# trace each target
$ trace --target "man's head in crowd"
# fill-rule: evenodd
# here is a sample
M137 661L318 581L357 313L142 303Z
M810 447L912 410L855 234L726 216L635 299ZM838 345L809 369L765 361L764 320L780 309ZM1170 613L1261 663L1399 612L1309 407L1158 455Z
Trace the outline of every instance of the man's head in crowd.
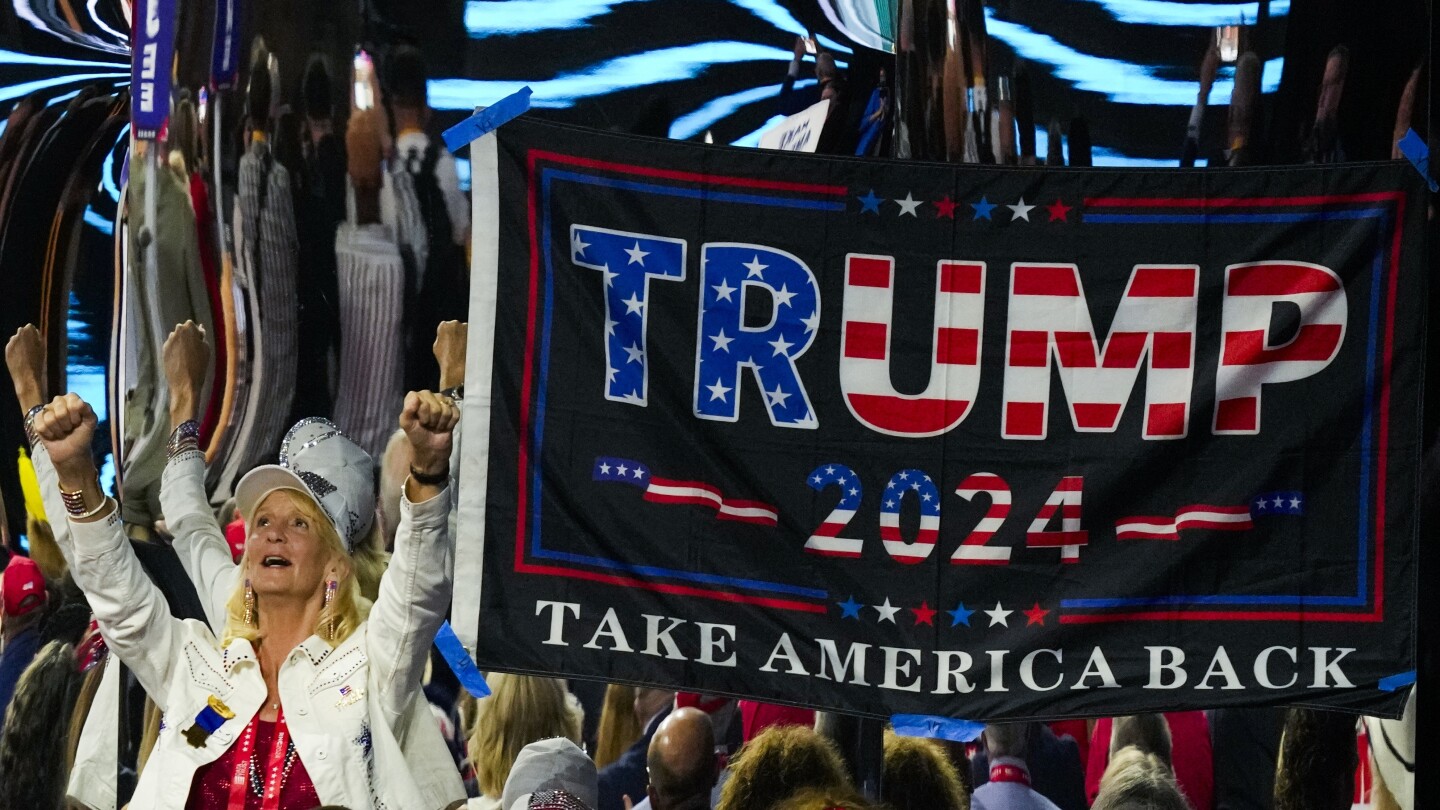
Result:
M708 715L698 709L686 707L674 711L659 726L648 748L649 798L653 810L708 810L710 796L717 774L714 732Z
M1117 752L1132 745L1145 753L1155 754L1168 768L1172 766L1172 739L1168 724L1162 714L1145 714L1114 718L1111 739L1110 752L1112 756Z
M1168 764L1155 755L1132 745L1124 748L1113 754L1102 778L1100 791L1090 810L1191 810L1179 789Z
M1355 738L1355 718L1341 713L1292 707L1288 710L1282 736L1274 786L1274 810L1343 810L1350 807L1354 789L1354 776L1358 760Z
M853 789L840 755L833 742L809 728L798 726L775 726L767 729L744 745L730 767L730 776L722 789L718 810L768 810L805 787L826 790Z
M396 48L390 55L386 63L386 75L387 97L395 118L395 126L397 133L409 128L423 128L428 115L427 74L422 52L413 46L403 45Z
M643 729L654 717L674 702L675 691L651 688L641 688L636 690L634 705L635 714Z
M897 735L887 730L884 740L882 799L895 810L967 810L969 802L959 773L939 744L931 740Z
M821 99L829 99L835 97L843 87L843 80L833 55L829 53L819 53L816 58L816 76L821 88Z
M249 128L256 131L265 131L268 127L272 97L272 83L269 65L270 55L263 38L257 36L252 44L249 68L249 81L246 93L246 115Z
M1004 757L1027 761L1031 723L1018 722L988 725L984 732L984 738L989 758L992 763L998 758Z
M304 102L304 114L309 122L328 122L334 115L330 74L324 56L316 52L308 59L302 82L302 94Z

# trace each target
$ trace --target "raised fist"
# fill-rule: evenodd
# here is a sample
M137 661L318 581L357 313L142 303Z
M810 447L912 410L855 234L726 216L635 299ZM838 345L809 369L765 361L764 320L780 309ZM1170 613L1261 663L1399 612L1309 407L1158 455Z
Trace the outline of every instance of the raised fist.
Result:
M27 324L18 330L5 346L5 361L22 411L28 411L31 407L43 403L47 388L46 369L46 351L43 339L34 324Z
M466 350L468 336L468 323L450 320L442 322L437 329L437 336L433 346L433 352L440 369L440 386L442 390L465 384L465 372Z
M56 398L36 416L34 427L60 477L62 487L73 490L80 484L88 483L94 476L95 469L91 446L97 420L94 410L76 394L72 393Z
M210 349L206 341L204 327L188 320L174 328L164 343L162 349L162 360L169 391L171 412L184 411L183 419L194 418L196 405L202 393L210 359Z
M459 409L450 398L427 391L407 393L399 423L413 449L413 469L428 474L441 474L447 471L452 445L452 432L460 417Z

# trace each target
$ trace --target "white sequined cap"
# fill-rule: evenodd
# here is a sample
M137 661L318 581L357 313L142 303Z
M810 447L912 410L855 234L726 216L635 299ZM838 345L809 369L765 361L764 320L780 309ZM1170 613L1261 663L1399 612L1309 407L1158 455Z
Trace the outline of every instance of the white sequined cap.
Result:
M279 464L257 467L242 478L236 489L237 504L247 524L254 509L271 493L280 489L298 489L309 493L331 520L347 550L352 553L356 544L370 529L375 515L374 464L372 459L329 420L313 417L301 420L287 432L279 451Z

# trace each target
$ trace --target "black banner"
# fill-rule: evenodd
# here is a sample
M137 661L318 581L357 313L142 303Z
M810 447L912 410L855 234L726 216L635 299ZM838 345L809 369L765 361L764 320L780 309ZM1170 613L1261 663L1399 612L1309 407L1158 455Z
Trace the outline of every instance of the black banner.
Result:
M1405 163L1266 170L1167 171L965 167L796 156L626 137L520 119L474 145L477 240L471 311L472 350L490 379L488 439L472 423L465 450L487 460L461 480L462 516L484 508L484 562L482 586L477 664L492 669L655 684L873 715L910 713L969 718L1046 717L1297 702L1395 714L1415 662L1415 540L1425 296L1422 181Z

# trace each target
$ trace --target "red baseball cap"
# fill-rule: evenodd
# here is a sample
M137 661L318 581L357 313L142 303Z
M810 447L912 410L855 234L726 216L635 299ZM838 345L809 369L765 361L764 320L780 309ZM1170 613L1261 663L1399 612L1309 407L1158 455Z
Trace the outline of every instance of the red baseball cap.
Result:
M4 614L10 616L23 616L44 605L48 597L44 576L36 563L28 557L13 556L0 576L0 597L3 601Z

